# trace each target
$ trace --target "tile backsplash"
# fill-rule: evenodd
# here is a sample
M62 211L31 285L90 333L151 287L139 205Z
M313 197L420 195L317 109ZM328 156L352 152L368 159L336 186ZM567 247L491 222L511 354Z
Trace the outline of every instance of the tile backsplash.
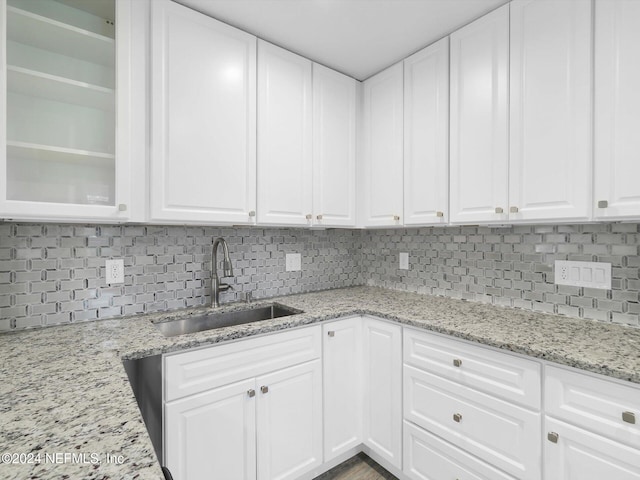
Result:
M365 284L422 293L445 296L531 310L638 326L640 310L639 297L640 238L638 224L615 223L595 224L580 225L516 226L501 228L479 227L454 227L372 231L363 231L360 264ZM612 290L606 290L554 285L554 260L593 261L612 263ZM409 252L409 270L398 270L399 252Z
M573 225L490 227L439 227L379 230L313 230L280 228L24 224L0 223L0 331L69 323L141 313L171 310L210 303L211 242L220 235L228 241L235 277L227 280L235 289L221 294L221 302L243 299L247 291L260 298L363 284L451 297L578 317L640 326L639 225L618 223ZM612 262L612 291L554 285L553 266L555 259ZM104 281L104 261L109 258L124 258L125 284L109 286ZM285 253L302 253L302 271L285 272ZM409 253L409 270L398 269L399 252Z
M212 243L216 237L223 236L228 244L235 277L223 280L233 286L233 290L221 294L221 303L244 298L245 292L251 291L254 298L260 298L361 284L360 269L358 264L360 231L164 226L131 226L27 224L0 224L0 330L62 324L141 313L171 310L210 303ZM124 258L125 284L107 286L104 279L105 260L111 258ZM285 253L302 253L302 271L285 272ZM222 248L217 260L222 260Z

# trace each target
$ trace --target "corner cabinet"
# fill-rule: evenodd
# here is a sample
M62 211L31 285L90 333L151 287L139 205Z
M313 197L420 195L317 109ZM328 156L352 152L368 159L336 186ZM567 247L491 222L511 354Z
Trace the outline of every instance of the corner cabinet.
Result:
M363 156L360 182L362 187L361 200L362 219L361 223L366 227L402 226L403 209L403 64L401 62L364 81Z
M509 5L505 5L451 34L451 78L450 169L450 219L452 223L471 224L495 222L499 223L507 220L509 149L508 97L509 87Z
M132 152L144 156L144 149L136 150L145 136L132 121L135 109L145 110L143 90L134 92L133 73L144 75L144 58L137 57L139 45L132 45L133 29L132 15L140 6L128 0L113 0L97 3L9 0L1 0L0 11L3 38L0 66L0 123L5 126L0 133L0 171L0 217L15 220L85 220L117 222L139 219L131 205L134 182L132 176ZM135 20L145 21L143 15Z
M557 0L552 2L533 0L514 0L511 4L510 121L509 217L509 221L587 220L591 217L592 158L592 1Z
M151 80L152 112L150 179L152 221L174 222L252 224L256 221L256 38L239 30L169 0L152 0Z
M640 28L640 2L621 0L598 0L595 4L595 90L594 185L595 189L593 201L594 217L598 220L640 218L640 137L637 127L640 123L640 61Z
M404 225L439 225L448 223L449 180L449 38L447 37L420 51L404 60Z
M357 82L353 79L323 66L313 63L313 224L320 226L343 227L354 227L356 223L356 104Z
M312 62L302 57L276 46L260 40L258 46L258 176L257 188L258 208L258 224L302 226L312 225Z
M388 464L400 471L402 467L402 326L369 317L363 317L363 350L364 368L363 443L369 448L373 458L384 466Z

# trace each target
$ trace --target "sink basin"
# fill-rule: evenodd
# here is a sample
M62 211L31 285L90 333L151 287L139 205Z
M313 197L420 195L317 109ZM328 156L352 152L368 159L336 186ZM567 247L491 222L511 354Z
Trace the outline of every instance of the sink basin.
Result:
M245 324L263 320L276 318L298 314L304 312L292 308L277 304L271 304L266 306L241 310L222 312L213 312L196 316L191 316L155 323L154 324L165 337L170 337L214 329Z

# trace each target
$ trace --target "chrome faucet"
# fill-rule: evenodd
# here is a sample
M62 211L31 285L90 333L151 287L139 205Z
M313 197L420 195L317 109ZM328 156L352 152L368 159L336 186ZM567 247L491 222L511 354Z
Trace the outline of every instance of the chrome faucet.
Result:
M226 241L220 237L213 242L213 245L211 275L212 293L212 307L219 307L219 295L220 291L226 291L233 288L230 284L220 283L217 270L217 254L218 246L222 244L224 256L223 261L223 272L222 277L233 277L233 270L229 256L228 247Z

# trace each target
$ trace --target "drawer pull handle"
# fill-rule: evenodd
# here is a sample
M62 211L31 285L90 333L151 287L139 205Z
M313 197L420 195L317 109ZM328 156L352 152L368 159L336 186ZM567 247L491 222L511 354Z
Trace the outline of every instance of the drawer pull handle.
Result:
M606 200L600 200L597 205L599 209L600 208L608 208L608 201Z
M328 336L330 337L334 337L335 335L335 331L328 331Z
M255 395L255 390L253 389L251 389L247 391L247 395L251 398L253 398Z
M555 443L559 442L558 441L559 436L558 433L554 432L549 432L547 436L547 438L550 442Z
M460 423L462 419L462 415L458 413L454 413L456 414L453 414L453 420L458 423Z
M441 211L437 211L436 213L436 217L442 218L444 215L445 214Z
M248 213L249 217L255 217L256 213L255 211L251 211Z
M634 424L636 423L635 415L633 412L629 412L627 411L622 413L622 420L627 423Z
M454 359L453 361L453 365L456 367L461 367L462 364L462 360L460 359Z
M264 394L268 393L269 389L268 390L268 386L261 386L260 389L263 394Z
M400 216L398 215L394 215L393 218L394 221L398 221L400 220Z
M495 213L498 214L502 214L503 212L503 208L501 207L496 207L495 209Z
M321 220L323 219L323 215L321 214L320 214L316 216L317 220Z
M518 213L519 210L517 206L511 206L510 209L510 213Z
M308 214L305 216L306 220L311 220L312 218L312 214Z

